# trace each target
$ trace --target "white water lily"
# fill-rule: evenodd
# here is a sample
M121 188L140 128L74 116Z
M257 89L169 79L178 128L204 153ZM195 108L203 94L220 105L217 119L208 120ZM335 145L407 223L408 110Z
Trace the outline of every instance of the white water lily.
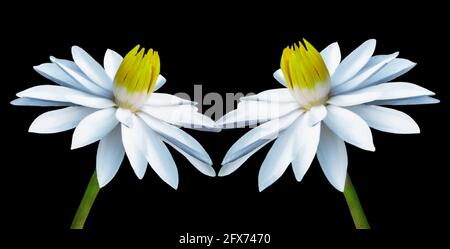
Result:
M40 133L56 133L75 128L71 148L76 149L99 141L96 160L96 169L99 186L103 187L115 176L126 154L137 177L142 180L148 163L159 177L176 190L179 181L176 165L165 143L170 145L184 156L201 172L209 176L215 176L215 170L211 167L212 162L208 154L199 142L178 127L217 131L215 122L198 112L195 103L169 94L155 92L167 81L160 73L160 62L158 53L150 49L147 53L137 46L123 58L117 53L108 49L105 54L103 67L81 48L73 45L72 50L73 61L50 57L51 63L46 63L33 67L37 72L59 85L41 85L32 87L17 94L19 98L11 102L14 105L37 106L60 106L64 108L47 112L37 117L29 128L29 132Z
M375 151L370 128L386 132L402 134L420 133L419 127L413 119L403 112L382 106L427 104L438 103L438 100L431 97L434 93L415 84L404 82L389 82L410 70L416 64L408 60L397 58L398 53L372 56L375 49L376 41L371 39L359 46L342 61L338 43L333 43L319 53L313 46L306 41L285 49L281 59L281 68L274 73L275 79L285 87L268 90L255 95L241 98L237 109L227 114L217 122L223 128L233 128L240 125L262 123L241 137L229 150L223 160L219 176L225 176L235 171L253 154L268 143L276 139L260 168L258 181L260 192L279 179L291 163L297 181L301 181L316 155L326 178L338 191L344 191L347 172L347 155L345 142L369 151Z

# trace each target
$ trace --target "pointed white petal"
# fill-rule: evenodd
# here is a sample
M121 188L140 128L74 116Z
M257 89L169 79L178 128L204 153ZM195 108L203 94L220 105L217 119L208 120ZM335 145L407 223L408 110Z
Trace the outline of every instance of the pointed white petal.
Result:
M110 49L107 49L104 56L104 68L106 73L111 81L113 81L116 73L123 59L123 57L121 55L114 51Z
M84 73L86 75L93 81L103 88L108 90L112 90L112 80L108 76L102 66L89 55L86 51L81 48L77 46L72 46L72 53L73 59L76 64Z
M292 95L289 89L287 88L279 88L277 89L273 89L264 91L258 94L249 96L242 97L240 100L243 101L247 101L251 100L256 101L279 102L296 102L295 98Z
M76 104L94 108L104 108L116 105L111 101L111 100L95 96L81 91L66 87L61 86L47 85L40 85L25 90L16 94L19 97L25 97L34 99L51 101L62 102L70 102Z
M134 124L133 129L137 129L138 134L140 134L140 138L137 142L137 146L141 148L148 162L152 168L158 175L162 180L175 189L177 189L179 180L177 168L173 159L169 151L162 141L161 141L160 137L139 118L136 118L133 122Z
M148 163L142 150L138 147L140 138L143 135L138 133L140 131L137 129L129 128L122 124L121 126L122 138L122 142L127 156L129 160L131 166L137 177L141 180L144 176L147 168ZM133 121L137 118L133 116Z
M369 126L375 129L386 132L401 134L409 134L420 133L420 129L416 122L412 118L406 114L402 112L389 108L371 105L360 105L348 108L352 111L357 114L365 120Z
M78 66L72 61L64 59L58 59L52 56L50 56L50 60L52 63L54 65L63 73L69 78L72 80L67 82L72 83L74 84L68 87L73 88L86 92L91 92L91 91L69 74L61 67L63 67L71 71L76 72L78 73L76 74L84 75L84 74ZM55 62L58 61L58 63Z
M222 165L222 166L218 174L218 176L222 177L230 174L237 170L246 160L259 150L270 142L276 138L271 138L273 139L262 139L257 142L254 143L254 146L257 146L253 148L253 146L246 148L247 149L251 149L246 152L246 153L235 160Z
M180 105L192 105L196 103L194 102L183 99L174 95L162 93L152 93L145 105L156 106Z
M105 89L95 83L89 79L88 78L78 67L71 62L70 61L58 59L54 57L50 57L50 60L60 67L61 69L81 85L88 91L93 94L94 94L106 97L111 97L112 95L112 91L108 89Z
M309 126L313 126L317 124L317 123L321 121L325 118L327 114L327 110L325 106L321 105L319 106L314 106L306 113L309 114L305 117Z
M344 191L348 163L346 147L344 141L334 134L326 125L322 125L320 136L320 140L317 151L317 157L323 171L326 177L331 184L338 190L342 192Z
M226 154L222 162L223 165L231 162L239 158L244 156L249 153L262 144L277 137L279 133L289 127L303 112L302 110L299 110L279 119L272 120L261 125L253 129L248 132L237 141L231 147Z
M25 98L18 98L10 102L11 105L20 106L31 106L50 107L65 106L69 106L73 103L54 101L50 101L37 99L24 97Z
M298 132L302 122L304 120L301 116L288 128L286 130L282 131L269 151L260 169L258 177L258 183L259 191L262 191L275 182L285 171L289 165L293 160L296 154L295 142L296 140L296 132Z
M301 108L297 102L285 103L274 102L258 101L241 101L238 105L237 109L233 110L222 117L217 121L217 125L222 128L231 128L242 127L248 124L264 123L270 120L276 119L286 115Z
M405 98L400 99L386 100L377 100L369 103L367 104L378 105L414 105L431 104L435 104L440 102L439 100L428 96L421 96L417 97Z
M27 89L20 92L16 94L18 97L25 98L30 98L34 99L52 101L63 102L67 102L67 99L64 97L68 94L74 94L78 93L82 94L83 92L73 89L67 87L51 85L39 85Z
M165 139L169 141L192 156L206 163L211 165L212 163L211 159L208 154L198 141L188 134L182 130L176 127L166 123L162 122L155 118L147 114L142 113L138 113L138 117L140 117L150 128L161 136Z
M381 54L372 56L367 63L361 70L358 74L362 72L387 59L387 58L391 58L393 55L394 57L393 59L399 55L399 52L394 52L396 53L388 54ZM392 61L391 59L390 61Z
M333 75L341 60L341 55L339 46L337 42L331 44L324 49L320 52L323 59L327 67L330 76L332 76Z
M321 122L317 123L313 126L308 125L308 116L312 114L308 111L304 116L304 121L300 123L298 128L294 135L295 137L295 141L294 145L296 152L293 160L292 165L296 180L300 182L309 168L315 156L317 149L320 137L320 132Z
M118 125L118 121L115 117L116 108L109 108L94 112L86 117L79 123L74 132L72 140L72 144L71 149L79 148L95 142L102 138Z
M106 108L112 107L116 105L113 101L107 98L100 97L86 93L82 92L79 92L75 93L70 93L65 95L65 98L70 102L75 104L93 108L101 109Z
M361 85L365 84L365 81L371 76L377 72L381 69L388 63L398 56L398 52L390 55L385 55L376 57L372 57L364 68L359 71L353 78L339 85L332 89L332 94L336 95L356 89L360 88Z
M70 68L70 69L79 73L83 75L85 74L81 71L81 70L76 64L76 63L70 60L64 59L59 59L53 56L49 56L49 58L51 62L59 67L59 65L54 61L58 61L61 65L64 65L64 67ZM63 72L65 72L64 69ZM60 69L62 70L61 67Z
M133 113L128 109L123 108L119 107L116 112L115 115L118 121L128 127L132 127L133 123Z
M406 59L398 58L396 58L389 63L375 74L373 75L368 79L364 82L364 86L368 86L380 83L385 83L398 77L406 73L414 67L417 64Z
M329 105L327 108L328 114L324 121L329 128L337 135L343 140L360 148L365 150L372 151L376 150L373 144L372 135L370 129L365 121L360 117L354 113L346 109L337 106Z
M366 64L369 60L373 53L375 49L376 44L376 40L370 39L365 42L357 48L345 58L339 65L336 69L335 73L331 77L332 81L332 85L335 86L339 85L348 80L358 73Z
M336 96L333 96L329 99L328 99L327 103L338 106L343 106L341 107L357 105L373 101L377 99L378 99L381 94L380 92L375 90L376 89L365 88L367 89L364 89L348 93L341 94Z
M371 91L380 93L376 100L383 100L398 99L415 97L424 96L434 95L435 94L431 91L418 85L412 83L402 82L393 82L389 83L385 83L365 88L359 91Z
M158 90L166 83L166 79L160 74L159 76L158 74L158 77L156 81L155 86L153 90L153 92L154 92Z
M83 118L95 111L95 109L87 108L85 107L74 106L43 113L34 120L29 129L29 132L46 134L47 133L55 133L65 131L76 127Z
M79 83L74 80L61 69L60 67L53 63L44 63L33 67L35 71L42 75L44 77L54 82L63 86L73 87L78 88L82 87Z
M281 69L277 69L279 70L275 71L273 75L276 80L282 85L285 87L287 87L287 84L282 71Z
M118 126L110 132L105 137L100 140L98 147L96 161L96 170L98 182L100 187L104 187L116 174L123 160L124 156L124 150L121 139L121 134L120 127Z
M211 163L206 163L203 161L198 159L194 156L193 156L185 150L185 148L180 147L175 144L164 138L163 137L163 141L171 146L181 154L198 170L202 173L208 176L215 177L216 173L214 169L211 165L213 164Z

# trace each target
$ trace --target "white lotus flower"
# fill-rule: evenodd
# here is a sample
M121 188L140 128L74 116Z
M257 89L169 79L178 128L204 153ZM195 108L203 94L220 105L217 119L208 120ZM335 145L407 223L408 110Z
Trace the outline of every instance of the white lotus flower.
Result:
M253 154L272 140L276 140L266 157L260 169L258 182L260 191L264 190L279 178L291 163L297 181L301 181L316 155L326 177L333 186L340 191L344 190L347 168L347 153L344 141L365 150L375 151L370 127L381 131L400 134L419 133L419 127L412 118L402 112L382 106L387 105L411 105L436 103L440 101L430 97L434 93L415 84L403 82L388 82L409 71L416 64L408 60L397 58L398 53L372 56L375 49L376 41L372 39L365 42L351 53L342 62L338 43L331 44L320 53L304 39L305 46L301 43L285 49L281 59L281 68L274 73L275 79L285 87L268 90L252 96L241 98L238 108L221 118L217 123L224 128L233 128L237 125L263 123L251 130L238 140L229 150L223 160L219 176L225 176L235 171Z
M95 61L89 54L79 47L73 45L72 50L73 61L50 57L51 63L45 63L33 68L40 74L59 85L39 85L17 93L18 98L10 103L14 105L39 106L68 106L64 108L47 112L36 118L29 128L29 132L42 133L56 133L75 128L71 148L76 149L93 143L99 140L96 162L97 177L100 187L104 186L114 177L126 154L135 173L140 180L144 176L148 163L165 182L176 189L178 185L178 174L176 165L164 142L170 145L183 155L201 172L209 176L215 176L210 157L201 145L192 137L176 126L205 130L217 130L214 121L198 113L194 103L168 94L155 92L167 81L160 73L159 54L150 49L145 55L145 49L137 46L123 58L117 53L111 50L107 50L104 57L104 67Z

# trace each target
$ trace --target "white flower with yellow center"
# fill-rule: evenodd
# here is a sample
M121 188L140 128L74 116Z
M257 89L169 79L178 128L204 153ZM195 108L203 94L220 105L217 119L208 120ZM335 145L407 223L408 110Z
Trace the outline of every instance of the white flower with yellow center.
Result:
M164 142L170 145L183 155L201 172L209 176L215 176L210 157L201 145L192 137L177 127L217 131L214 121L197 112L196 103L172 95L155 92L167 81L160 74L160 61L158 53L151 49L145 53L145 49L137 46L123 58L113 50L106 50L103 67L81 48L74 45L72 49L73 61L59 59L50 57L52 63L45 63L33 68L40 74L59 85L39 85L17 93L18 98L10 103L17 105L42 106L68 106L62 109L47 112L36 118L29 128L29 132L42 133L56 133L75 128L71 148L76 149L93 143L99 140L96 162L96 169L99 186L103 187L114 177L126 154L135 173L140 180L144 175L148 164L168 184L176 189L178 185L178 175L175 163Z
M347 168L347 153L344 141L365 150L375 151L370 127L381 131L400 134L419 133L419 127L412 118L402 112L381 106L388 105L409 105L438 103L436 99L429 97L433 92L412 83L390 81L410 70L416 64L406 59L396 58L399 53L372 56L375 49L376 40L368 40L356 49L341 62L340 50L337 43L331 44L320 53L304 39L304 43L284 49L281 60L281 68L274 73L275 79L285 87L262 92L256 95L241 98L238 108L221 118L217 123L224 128L234 128L238 125L262 123L239 139L229 150L223 160L219 176L225 176L235 171L253 154L271 141L276 140L266 157L260 169L258 182L260 191L264 190L280 177L291 163L297 180L301 182L316 154L323 171L330 183L340 191L344 190Z

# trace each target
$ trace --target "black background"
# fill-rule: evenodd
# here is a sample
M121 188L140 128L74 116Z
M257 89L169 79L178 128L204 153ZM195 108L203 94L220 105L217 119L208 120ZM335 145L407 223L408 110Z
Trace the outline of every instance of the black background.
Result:
M177 243L179 236L188 232L203 235L219 235L223 233L270 233L272 237L270 248L283 244L299 247L307 240L314 243L333 242L336 237L351 238L356 244L363 240L376 241L383 237L396 238L401 231L421 235L404 238L416 240L426 237L422 231L438 230L447 223L448 177L446 173L448 146L448 44L444 35L447 30L442 6L382 3L352 4L329 7L326 3L313 6L287 4L243 7L242 3L206 5L172 4L171 8L155 6L150 2L144 5L123 2L113 8L93 8L92 4L72 3L62 6L29 5L8 7L4 11L13 13L12 17L2 17L3 42L1 108L3 138L1 178L5 226L14 234L44 234L40 238L109 242L123 238L149 247L160 244L170 248L182 246ZM442 103L435 105L398 107L414 118L422 129L420 135L397 135L373 131L376 152L370 153L348 145L349 171L373 231L356 233L343 196L329 184L315 160L301 183L296 182L291 169L263 193L258 192L257 177L260 166L271 145L266 146L248 160L238 171L224 178L211 178L203 175L193 168L185 158L171 149L179 170L180 182L177 192L166 185L149 167L143 180L138 180L126 159L113 180L101 191L91 212L84 232L70 231L69 226L95 165L96 144L70 151L71 131L50 135L30 134L27 130L33 119L49 108L9 106L16 93L31 86L50 83L34 71L32 66L47 62L50 55L69 59L71 45L80 45L101 63L107 47L124 54L137 44L160 51L162 67L161 71L168 81L160 91L169 93L186 92L193 96L193 84L203 84L203 93L256 92L279 87L271 74L278 69L282 48L305 37L319 50L335 41L339 42L343 57L369 38L377 38L376 54L400 51L400 56L419 63L414 69L399 79L419 84L435 92ZM209 152L217 171L227 150L248 129L237 129L214 133L189 131Z

